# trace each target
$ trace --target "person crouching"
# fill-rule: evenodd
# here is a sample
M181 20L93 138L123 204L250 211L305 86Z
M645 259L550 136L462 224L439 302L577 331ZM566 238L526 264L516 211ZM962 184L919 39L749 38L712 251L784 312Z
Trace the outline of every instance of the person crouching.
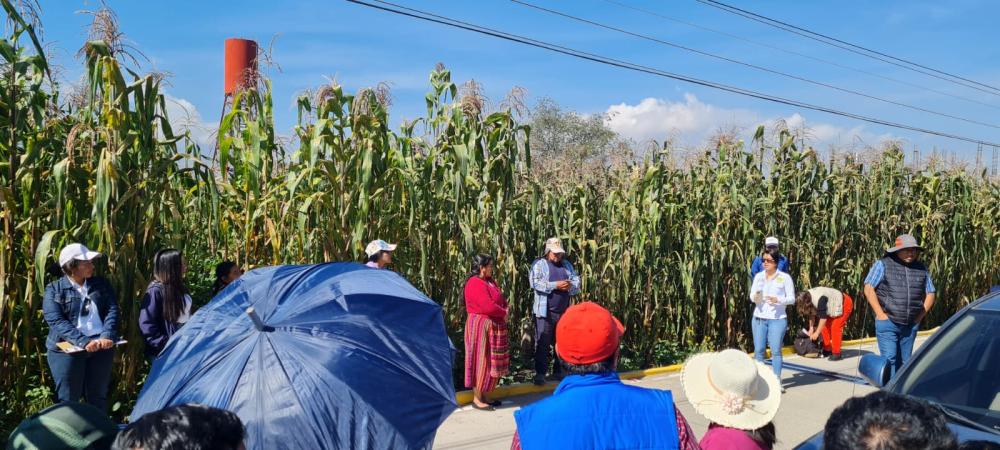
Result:
M817 287L799 293L796 300L796 308L799 313L808 320L809 326L807 332L810 340L815 341L822 335L823 339L823 352L832 361L837 361L841 359L841 346L844 328L853 310L853 300L849 295L833 288Z

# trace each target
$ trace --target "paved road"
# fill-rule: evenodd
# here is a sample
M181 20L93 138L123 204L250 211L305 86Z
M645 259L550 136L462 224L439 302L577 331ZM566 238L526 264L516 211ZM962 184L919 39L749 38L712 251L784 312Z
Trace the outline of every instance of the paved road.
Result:
M823 428L827 418L832 411L850 397L864 395L874 390L869 386L804 372L798 372L785 368L783 375L783 385L788 389L782 399L782 406L774 421L778 436L777 449L790 449ZM516 409L545 397L540 394L505 399L502 407L493 412L477 411L468 406L455 411L438 430L434 448L442 450L468 449L499 450L509 449L515 427L512 414ZM671 390L678 406L699 437L707 430L708 421L696 413L685 397L680 383L679 372L627 382L638 385ZM844 359L835 363L822 359L809 359L796 356L786 356L784 361L848 375L857 376L857 365L861 354L877 352L873 343L843 349ZM918 336L917 345L921 345L926 338Z

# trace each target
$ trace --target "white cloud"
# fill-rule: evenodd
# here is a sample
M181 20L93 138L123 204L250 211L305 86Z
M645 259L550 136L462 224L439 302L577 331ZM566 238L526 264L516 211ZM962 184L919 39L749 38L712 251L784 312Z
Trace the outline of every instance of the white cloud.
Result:
M203 154L210 155L215 143L215 136L219 124L204 121L199 111L189 100L166 95L166 113L175 134L180 134L186 131L190 131L191 139L198 144Z
M810 144L818 148L849 146L859 142L865 145L873 145L885 140L897 138L891 134L877 134L866 130L863 125L847 128L825 123L808 121L799 112L785 117L767 117L753 110L724 108L702 102L690 93L684 95L684 101L674 102L663 99L647 98L634 105L623 103L609 106L606 111L609 127L620 134L639 142L670 139L681 145L700 145L720 130L738 129L750 134L759 125L772 130L779 121L784 121L789 129L803 131Z

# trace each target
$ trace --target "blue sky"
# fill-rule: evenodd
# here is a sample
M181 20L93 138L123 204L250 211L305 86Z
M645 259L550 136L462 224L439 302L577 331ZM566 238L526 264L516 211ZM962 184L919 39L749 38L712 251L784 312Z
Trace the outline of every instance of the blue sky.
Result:
M527 89L529 104L544 96L581 113L613 113L612 127L635 140L672 138L681 145L696 146L719 128L739 127L748 136L756 125L780 119L808 127L818 148L875 143L886 137L900 138L928 155L935 146L969 160L975 159L975 145L866 123L735 95L681 82L605 66L464 31L394 15L342 1L311 2L203 1L145 2L110 0L106 3L117 13L122 30L151 60L156 69L173 73L167 92L176 105L184 105L203 129L213 127L222 106L223 42L228 36L255 39L265 47L276 34L272 55L282 71L271 69L278 131L289 135L296 119L295 98L303 90L319 86L333 76L350 91L384 81L393 86L392 124L423 114L428 74L438 61L451 68L455 81L477 80L489 98L498 102L514 85ZM1000 97L948 83L801 38L690 0L649 1L625 0L621 2L772 45L991 104L994 108L941 95L764 48L633 11L599 0L562 1L532 0L537 4L650 36L897 101L1000 125ZM797 2L729 0L736 6L995 86L1000 86L1000 53L994 20L1000 16L1000 3L986 0ZM1000 143L1000 129L930 115L767 74L555 16L502 0L466 1L398 0L400 4L499 29L661 69L848 111ZM42 21L51 59L63 68L63 78L71 83L82 77L81 62L74 56L84 40L90 18L79 10L100 8L100 2L61 0L42 4Z

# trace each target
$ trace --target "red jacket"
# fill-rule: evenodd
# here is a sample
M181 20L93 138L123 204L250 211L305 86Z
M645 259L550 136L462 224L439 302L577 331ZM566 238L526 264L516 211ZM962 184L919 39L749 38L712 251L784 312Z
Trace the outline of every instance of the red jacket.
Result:
M477 276L472 276L467 280L464 290L464 294L466 309L469 314L479 314L486 315L497 320L506 320L508 303L500 292L499 289L492 279L485 280Z

